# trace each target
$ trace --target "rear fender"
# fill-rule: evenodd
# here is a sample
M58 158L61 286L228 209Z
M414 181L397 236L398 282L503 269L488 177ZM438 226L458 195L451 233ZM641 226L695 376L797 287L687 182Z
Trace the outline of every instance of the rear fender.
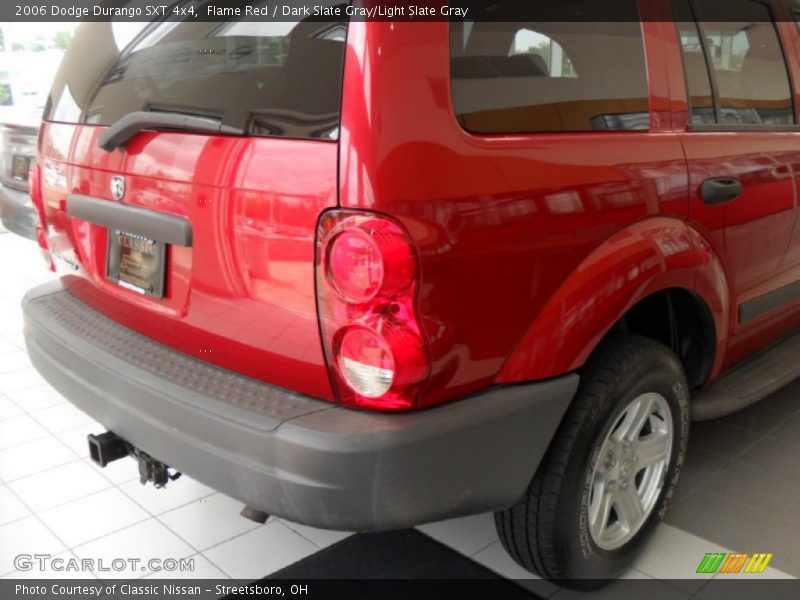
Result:
M724 355L729 329L730 308L727 282L721 262L703 236L680 220L668 217L654 217L634 224L619 232L594 251L565 282L535 319L499 373L496 383L511 383L555 377L579 369L614 325L638 302L658 291L675 288L691 291L705 303L714 321L717 341L715 359L711 375L712 380L718 375Z

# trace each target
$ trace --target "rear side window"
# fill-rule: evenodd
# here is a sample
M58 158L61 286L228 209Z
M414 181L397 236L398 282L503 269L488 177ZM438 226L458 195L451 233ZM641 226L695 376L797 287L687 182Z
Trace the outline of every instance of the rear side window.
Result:
M680 35L693 124L708 124L770 126L795 124L795 119L790 82L781 44L770 10L765 4L751 0L727 0L724 8L736 17L737 21L720 21L718 0L675 0L673 3Z
M109 125L134 111L166 111L214 119L247 135L270 136L306 139L337 139L339 128L346 22L308 21L298 22L163 22L150 24L132 36L113 23L86 23L79 27L54 83L45 112L45 118L53 121Z
M582 131L647 130L650 123L648 89L642 33L635 0L612 0L617 14L628 18L627 22L580 22L577 16L595 4L597 0L578 0L569 4L576 15L576 22L556 22L549 19L549 8L543 2L541 22L452 22L450 35L452 99L457 118L466 130L483 134ZM564 13L563 3L553 3L553 9Z

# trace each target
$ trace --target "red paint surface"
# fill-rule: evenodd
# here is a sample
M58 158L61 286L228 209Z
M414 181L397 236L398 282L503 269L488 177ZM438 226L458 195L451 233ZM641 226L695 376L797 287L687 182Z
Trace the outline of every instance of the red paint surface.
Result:
M319 339L314 282L315 231L320 212L336 204L337 144L166 133L142 133L123 151L108 153L97 148L98 127L50 124L45 127L42 155L68 162L69 192L110 199L110 178L119 173L127 176L125 203L186 217L193 226L193 248L169 247L166 297L163 301L143 298L105 279L107 229L65 216L65 193L43 188L51 250L75 259L81 268L76 272L61 259L54 262L80 296L114 320L185 353L235 371L316 397L333 397Z
M44 127L42 155L69 164L69 191L108 198L111 175L128 175L127 203L187 217L194 227L194 248L170 248L166 300L145 300L105 280L106 230L64 216L65 193L43 188L49 245L56 255L77 258L77 272L60 259L55 262L75 292L113 319L188 354L301 393L328 399L333 396L324 363L314 296L314 236L319 216L328 207L367 209L391 215L405 225L420 257L418 313L431 350L431 374L420 405L449 401L496 383L554 377L579 368L609 328L634 304L655 291L676 287L693 291L708 304L718 333L714 373L761 348L800 322L798 302L739 327L738 304L800 278L800 226L796 182L800 166L800 133L694 133L687 130L687 104L677 34L673 23L653 21L644 24L652 116L650 132L474 136L462 130L452 115L449 87L448 26L444 23L352 23L348 42L340 144L163 133L142 133L123 151L104 153L95 144L101 128L55 124ZM735 204L710 208L699 202L698 189L704 178L739 176L746 191ZM786 48L796 48L798 33L791 23L779 27ZM667 3L642 3L652 15L666 14ZM791 52L791 74L800 82L796 52Z

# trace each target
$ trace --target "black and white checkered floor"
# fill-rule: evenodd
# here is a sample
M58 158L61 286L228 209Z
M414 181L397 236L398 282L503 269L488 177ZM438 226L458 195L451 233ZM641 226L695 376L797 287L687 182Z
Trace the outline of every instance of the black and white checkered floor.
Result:
M13 556L24 553L83 558L139 557L143 559L194 557L195 570L182 577L252 581L273 574L348 538L350 534L322 531L273 518L261 526L239 517L240 503L185 476L164 490L140 486L132 459L118 461L101 471L87 459L86 435L103 428L71 405L41 379L30 364L24 346L19 302L27 289L51 278L34 243L7 233L0 233L0 578L64 577L64 573L14 570ZM772 564L762 578L800 577L800 385L793 384L758 406L723 421L696 425L680 493L670 514L626 578L654 580L668 598L713 597L714 582L725 577L694 574L706 552L774 552ZM514 564L501 547L490 514L418 527L425 537L408 536L408 531L366 541L377 564L398 564L408 557L431 550L422 540L435 539L467 559L459 568L476 563L506 578L517 580L540 597L566 599L572 593L532 577ZM155 573L131 570L114 574L120 578L157 577ZM613 598L613 585L599 594ZM381 561L381 550L393 560Z

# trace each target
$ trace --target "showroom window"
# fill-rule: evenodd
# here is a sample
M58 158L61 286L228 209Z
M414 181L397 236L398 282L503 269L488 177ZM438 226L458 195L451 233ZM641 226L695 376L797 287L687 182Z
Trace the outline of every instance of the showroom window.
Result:
M520 29L515 35L510 56L522 56L535 60L550 77L557 77L578 78L569 56L560 44L548 36L529 29ZM540 61L534 57L540 57Z
M597 131L648 130L650 125L649 99L642 32L635 0L615 1L616 12L628 18L614 22L560 22L548 19L549 8L542 8L541 22L451 22L451 73L453 102L458 121L469 131L488 134L569 131ZM577 14L593 3L589 0L572 3Z
M727 6L738 19L748 20L726 21L713 20L716 0L675 0L674 6L682 47L685 71L693 125L733 125L772 126L793 125L795 120L790 82L780 40L768 7L761 3L749 0L728 0Z

